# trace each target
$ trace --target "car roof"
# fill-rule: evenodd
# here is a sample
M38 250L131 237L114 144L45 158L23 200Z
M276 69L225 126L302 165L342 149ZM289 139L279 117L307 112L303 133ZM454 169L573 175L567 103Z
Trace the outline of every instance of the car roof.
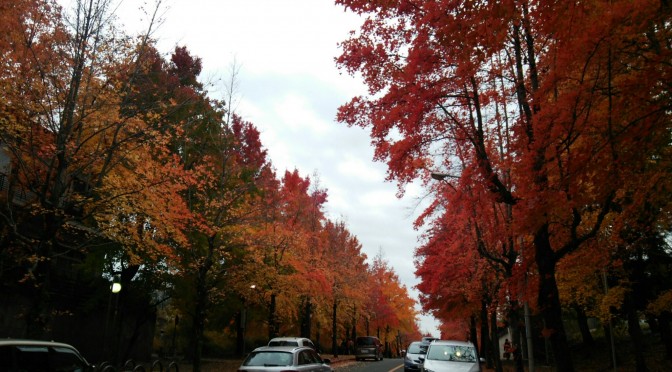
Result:
M435 345L433 344L441 345L445 345L464 346L474 346L474 344L470 342L461 341L457 340L438 340L438 339L433 341L430 345Z
M305 340L309 340L310 342L310 339L303 337L277 337L273 338L268 342L273 341L292 341Z
M21 339L12 339L8 338L6 339L0 339L0 346L9 346L13 345L26 346L56 346L70 348L74 348L72 345L60 342L50 341L37 340Z
M253 352L273 351L278 352L293 352L291 353L301 350L313 350L312 348L305 346L262 346L253 350Z
M419 345L421 349L425 348L424 349L426 352L428 345L429 347L429 343L424 342L420 341L416 341L412 342L408 345L407 350L410 350L412 346Z

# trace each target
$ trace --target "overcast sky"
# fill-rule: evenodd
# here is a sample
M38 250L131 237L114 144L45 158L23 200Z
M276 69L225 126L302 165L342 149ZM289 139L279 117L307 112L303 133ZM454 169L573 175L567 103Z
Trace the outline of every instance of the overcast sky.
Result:
M193 55L202 58L204 69L201 80L214 84L208 88L212 97L223 98L234 59L239 69L235 111L260 129L262 142L280 177L287 170L298 169L302 176L318 175L321 187L327 189L329 197L326 209L329 219L346 221L350 232L362 242L364 252L370 260L380 251L402 281L416 298L413 258L419 232L413 230L412 223L421 211L417 204L422 192L418 187L408 188L406 197L398 200L396 185L385 181L385 164L372 162L373 150L367 130L349 127L335 121L337 108L365 90L361 82L337 70L334 59L339 53L337 43L347 37L349 31L357 29L361 21L357 16L335 5L333 0L163 0L162 23L154 34L161 52L168 53L177 45L186 46ZM140 9L146 1L124 0L117 13L129 31L140 32L140 25L147 25L147 18ZM421 316L421 331L439 336L435 322L431 317Z

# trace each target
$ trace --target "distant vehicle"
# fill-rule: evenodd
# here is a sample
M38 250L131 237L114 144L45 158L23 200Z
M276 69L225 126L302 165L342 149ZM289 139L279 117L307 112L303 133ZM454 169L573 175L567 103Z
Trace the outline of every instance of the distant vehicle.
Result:
M322 359L314 349L302 346L298 347L286 346L264 346L253 350L245 359L237 371L240 372L300 372L304 371L319 372L334 372L329 359Z
M431 342L436 340L439 338L425 336L424 338L423 336L421 341L425 343L431 343Z
M77 349L68 344L58 342L33 340L11 339L0 339L0 371L6 371L10 372L19 371L66 371L93 372L95 367L87 362Z
M314 344L310 339L301 337L278 337L270 340L267 346L304 346L312 348L314 350L319 352Z
M481 372L481 363L484 359L479 358L475 346L469 342L446 340L435 340L429 344L426 355L419 357L423 361L419 371L426 372Z
M420 341L416 341L409 344L404 356L404 372L409 372L420 371L420 366L422 363L420 357L425 355L427 351L429 343L424 342Z
M362 336L356 338L355 345L355 358L357 361L366 359L383 360L383 345L377 337L371 336Z

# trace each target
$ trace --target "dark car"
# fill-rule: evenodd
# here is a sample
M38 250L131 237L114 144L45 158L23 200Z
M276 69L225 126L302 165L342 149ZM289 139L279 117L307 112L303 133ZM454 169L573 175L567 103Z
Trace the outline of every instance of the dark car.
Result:
M383 345L377 337L371 336L362 336L357 338L355 342L355 358L357 361L366 359L383 360Z
M404 371L407 372L419 371L422 363L420 357L426 355L429 343L421 341L416 341L409 344L409 345L404 356Z
M68 344L58 342L14 339L0 339L0 372L36 371L45 372L94 372L94 366L90 365L82 355L72 346Z

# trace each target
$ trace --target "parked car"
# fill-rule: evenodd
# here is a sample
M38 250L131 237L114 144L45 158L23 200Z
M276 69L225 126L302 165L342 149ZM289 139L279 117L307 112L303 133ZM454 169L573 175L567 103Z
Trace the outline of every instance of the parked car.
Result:
M409 344L404 356L404 372L420 371L420 366L422 363L420 357L425 355L428 349L429 343L421 341L416 341Z
M0 339L0 371L5 372L32 371L49 372L94 372L94 366L88 363L78 350L69 344L57 342L47 341L12 339Z
M357 361L366 359L383 360L383 345L377 337L371 336L362 336L356 338L355 345L355 358Z
M481 362L485 361L478 357L477 351L474 345L470 342L447 340L435 340L429 344L426 355L419 357L422 361L420 371L425 372L481 372Z
M314 344L310 339L301 337L278 337L270 340L267 346L304 346L309 347L319 352Z
M309 347L302 346L298 347L286 346L264 346L254 350L248 355L239 368L237 372L299 372L303 371L324 372L333 372L329 359L322 359L316 351Z

